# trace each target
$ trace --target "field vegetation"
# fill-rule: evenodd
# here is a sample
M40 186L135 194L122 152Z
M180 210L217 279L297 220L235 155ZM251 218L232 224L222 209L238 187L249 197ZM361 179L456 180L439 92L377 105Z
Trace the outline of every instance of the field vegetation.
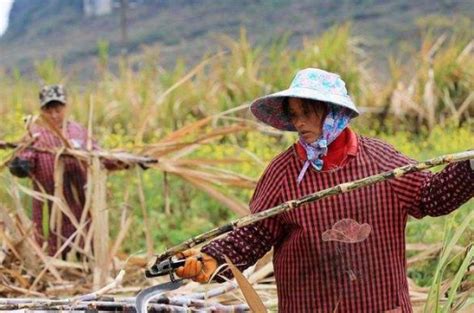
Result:
M0 132L1 141L18 142L25 134L23 116L38 113L37 91L42 83L65 83L69 92L69 116L85 125L91 123L94 136L107 151L124 151L158 158L160 162L145 171L136 166L126 171L109 173L106 182L106 206L109 231L97 234L115 248L113 257L124 259L131 254L150 255L244 214L256 181L271 158L293 143L296 138L294 134L278 132L258 124L249 114L247 106L252 99L287 87L296 71L305 67L318 67L340 73L353 97L363 113L351 126L360 134L382 138L410 157L420 160L473 148L474 88L474 61L472 37L453 32L448 35L435 31L426 31L420 46L411 47L411 54L389 57L390 71L385 81L381 81L367 56L351 33L349 24L329 29L316 38L305 40L299 50L291 50L284 37L264 46L251 45L244 29L237 40L225 37L219 53L207 56L193 68L179 61L172 70L166 70L156 63L159 51L150 47L139 59L122 58L118 71L110 71L107 42L98 44L96 80L86 83L77 81L52 59L38 61L35 67L37 80L24 77L18 72L0 73L0 113L3 117ZM474 204L471 200L456 212L441 218L409 219L407 230L409 277L413 285L413 303L429 312L450 310L473 304L474 298L467 296L474 286L474 278L472 270L474 229ZM13 216L23 211L28 217L32 198L18 186L30 187L28 180L15 179L2 166L0 197L0 209ZM13 151L1 150L0 156L5 162ZM47 293L47 284L38 284L37 292ZM6 229L0 237L8 236Z

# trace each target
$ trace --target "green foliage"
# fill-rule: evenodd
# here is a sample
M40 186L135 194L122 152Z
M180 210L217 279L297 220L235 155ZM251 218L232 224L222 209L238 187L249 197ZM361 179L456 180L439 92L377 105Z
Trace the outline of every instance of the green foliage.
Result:
M109 52L110 46L108 41L106 40L99 40L97 43L97 53L99 61L100 67L105 69L108 67L109 61Z
M59 66L56 61L52 58L47 58L47 59L35 63L35 68L36 72L39 77L42 84L53 84L60 83L63 78L63 74L62 74Z

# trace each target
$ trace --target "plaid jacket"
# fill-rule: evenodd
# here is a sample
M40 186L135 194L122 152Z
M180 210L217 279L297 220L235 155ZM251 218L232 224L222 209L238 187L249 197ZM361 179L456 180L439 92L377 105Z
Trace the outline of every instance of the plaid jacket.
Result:
M412 312L406 275L405 242L405 228L409 215L418 218L448 214L474 196L474 173L467 162L449 165L441 172L435 175L427 171L414 173L392 180L379 183L344 194L323 199L263 221L234 231L227 237L212 242L201 250L214 257L222 264L224 253L242 270L253 264L273 247L274 251L273 263L278 291L279 312L380 312L397 309L403 312ZM379 140L358 136L358 152L341 168L323 172L308 171L300 185L295 181L304 162L297 156L294 145L273 160L260 179L250 204L251 212L256 213L292 199L299 198L312 192L393 169L414 161L401 154L389 145ZM361 242L351 243L323 240L323 233L330 231L336 222L349 218L361 224L367 223L371 230L367 238ZM229 270L224 275L231 277Z
M86 172L86 165L71 157L64 157L63 193L64 197L67 204L79 222L85 202L85 186L87 181ZM31 174L33 181L34 190L41 192L40 184L48 194L54 195L54 162L55 156L50 153L36 151L31 149L27 149L18 156L29 161L31 166ZM64 239L58 242L58 232L50 230L48 238L48 254L53 255L57 250L58 246L74 233L76 229L69 219L64 215L62 215L62 226L60 234ZM76 122L68 122L65 136L74 148L85 149L87 142L87 130ZM48 130L39 126L35 126L32 130L33 134L39 135L33 146L40 148L53 148L61 147L62 143L58 137ZM42 226L43 212L43 201L34 198L32 212L35 231L35 236L38 242L43 243L44 237ZM48 200L49 217L51 214L52 202ZM99 147L94 143L94 149ZM63 255L70 250L66 249Z

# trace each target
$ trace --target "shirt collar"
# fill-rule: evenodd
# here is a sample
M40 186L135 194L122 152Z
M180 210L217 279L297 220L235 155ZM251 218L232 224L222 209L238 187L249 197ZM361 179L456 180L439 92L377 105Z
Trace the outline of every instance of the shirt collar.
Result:
M326 157L330 158L332 153L344 149L345 151L344 156L347 155L352 156L356 156L358 149L358 142L356 134L348 126L328 147L328 152ZM300 143L296 143L296 151L300 159L305 160L307 159L306 151Z

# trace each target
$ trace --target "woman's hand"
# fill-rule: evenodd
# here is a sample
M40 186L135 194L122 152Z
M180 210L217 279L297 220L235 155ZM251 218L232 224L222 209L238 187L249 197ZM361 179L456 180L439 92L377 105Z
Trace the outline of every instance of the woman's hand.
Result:
M192 279L192 280L197 282L204 283L208 282L213 274L217 268L217 261L212 257L195 249L190 249L181 253L182 258L186 258L184 266L180 267L176 269L176 273L179 277ZM198 260L197 256L201 256L202 261Z

